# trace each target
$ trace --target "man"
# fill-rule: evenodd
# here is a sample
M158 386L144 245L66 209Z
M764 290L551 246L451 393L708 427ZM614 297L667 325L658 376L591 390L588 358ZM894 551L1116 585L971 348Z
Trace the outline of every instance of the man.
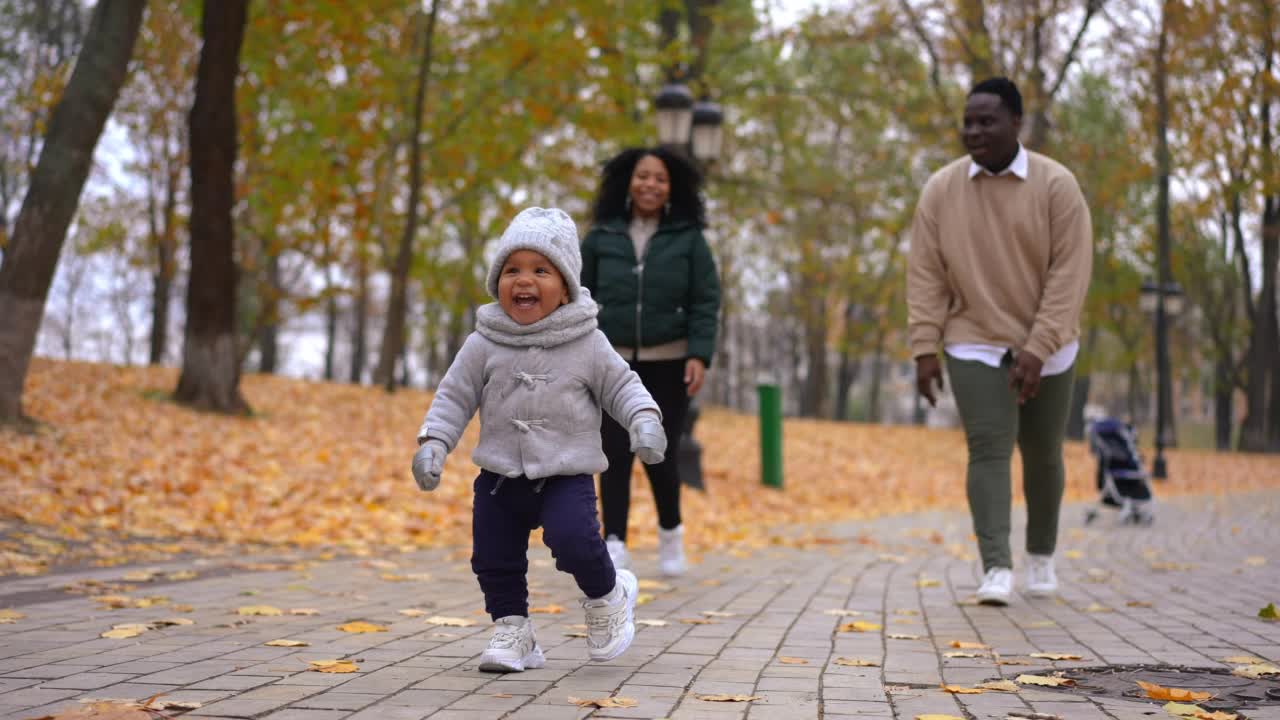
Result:
M985 576L976 596L984 604L1006 605L1014 589L1010 545L1011 486L1010 465L1015 441L1023 459L1023 486L1027 507L1026 549L1029 563L1023 590L1034 596L1052 595L1058 589L1053 560L1064 480L1062 448L1079 345L1079 318L1089 282L1092 259L1091 219L1084 198L1072 173L1057 162L1021 147L1022 98L1014 82L999 77L981 81L970 90L964 111L962 139L968 154L935 173L926 183L914 215L908 264L909 338L917 369L917 390L934 406L944 381L938 351L942 347L968 446L967 493Z

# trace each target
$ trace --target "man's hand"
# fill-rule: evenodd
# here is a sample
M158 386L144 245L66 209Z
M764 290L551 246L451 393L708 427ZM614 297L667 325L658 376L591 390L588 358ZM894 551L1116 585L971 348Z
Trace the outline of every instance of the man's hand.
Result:
M690 358L686 361L684 377L684 381L687 386L687 393L689 397L693 397L698 393L704 382L706 370L706 366L702 360L698 358Z
M1017 401L1020 406L1037 396L1040 384L1043 363L1039 358L1022 349L1015 354L1014 361L1009 371L1009 386L1018 394Z
M667 439L661 423L653 413L645 413L636 419L630 429L630 450L638 455L642 463L649 465L661 463L664 459L667 446Z
M944 389L944 377L939 359L936 354L932 354L916 357L917 389L920 394L927 399L931 407L937 407L937 397L934 387L935 380L938 392Z
M415 454L412 463L412 470L415 481L421 490L426 491L434 490L440 482L444 460L448 451L445 445L442 441L430 437L419 448Z

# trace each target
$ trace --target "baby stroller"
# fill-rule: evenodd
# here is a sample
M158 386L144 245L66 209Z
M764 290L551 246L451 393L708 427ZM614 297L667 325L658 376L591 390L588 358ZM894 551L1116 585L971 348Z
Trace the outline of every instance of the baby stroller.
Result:
M1110 418L1102 418L1091 423L1088 430L1090 452L1098 457L1097 482L1101 507L1119 508L1121 524L1150 525L1155 519L1151 508L1153 497L1147 474L1136 446L1136 433L1129 424ZM1084 521L1089 524L1099 516L1099 508L1089 508Z

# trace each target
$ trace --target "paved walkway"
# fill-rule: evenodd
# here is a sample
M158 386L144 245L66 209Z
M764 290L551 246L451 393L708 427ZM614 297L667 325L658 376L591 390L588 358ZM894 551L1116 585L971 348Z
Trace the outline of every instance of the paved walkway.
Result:
M1066 508L1059 557L1062 598L1034 601L1019 596L1007 609L968 604L979 579L966 515L954 512L904 516L798 532L802 547L707 555L683 578L641 590L652 598L638 609L638 617L667 623L640 627L632 649L610 664L588 664L572 580L555 572L544 549L533 550L534 603L565 608L562 614L536 614L537 634L549 658L546 669L502 676L479 673L475 662L490 633L464 553L446 551L416 552L387 561L350 559L321 562L302 569L270 569L173 563L160 571L197 570L195 580L158 578L129 592L133 599L162 595L192 609L177 613L172 604L109 611L88 597L53 590L77 581L121 582L129 567L0 581L0 606L26 615L0 627L0 718L34 718L77 706L85 698L149 698L202 703L183 717L289 720L544 719L595 717L698 719L907 718L930 713L986 719L1039 711L1070 720L1134 720L1165 716L1159 705L1022 687L1017 693L949 694L939 688L1078 666L1143 663L1226 667L1221 658L1246 654L1280 662L1280 624L1257 619L1258 608L1280 599L1280 493L1223 499L1185 499L1161 503L1154 528L1116 528L1113 513L1084 530L1080 505ZM98 637L115 624L149 622L178 616L195 623L152 629L130 640ZM604 698L611 694L639 701L633 708L579 709L568 698ZM308 671L306 660L354 659L360 671L346 675ZM469 627L437 626L399 612L410 608L479 622ZM240 617L233 612L244 605L271 605L287 611L279 617ZM385 633L349 634L335 628L356 619L390 627ZM995 650L948 658L952 641L979 642ZM1075 653L1084 660L1059 662L1029 658L1033 652ZM641 580L655 579L653 553L637 556ZM837 632L838 625L859 620L883 625L868 632ZM755 695L752 702L713 702L697 698L707 694ZM1280 704L1246 711L1249 718L1280 720ZM263 646L283 637L310 643L300 648ZM864 659L878 666L837 665L837 658ZM315 615L288 615L293 608L315 608ZM856 610L861 616L830 614L829 610Z

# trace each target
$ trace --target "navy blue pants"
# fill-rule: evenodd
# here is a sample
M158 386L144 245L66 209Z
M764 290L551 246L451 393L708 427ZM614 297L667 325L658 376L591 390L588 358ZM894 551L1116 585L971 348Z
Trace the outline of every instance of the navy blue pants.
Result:
M541 525L545 544L551 549L557 569L572 575L587 598L600 598L612 591L615 583L615 571L600 532L594 480L591 475L553 476L541 482L523 477L505 478L483 469L474 482L472 566L485 598L486 610L494 620L511 615L528 616L527 557L530 533Z

